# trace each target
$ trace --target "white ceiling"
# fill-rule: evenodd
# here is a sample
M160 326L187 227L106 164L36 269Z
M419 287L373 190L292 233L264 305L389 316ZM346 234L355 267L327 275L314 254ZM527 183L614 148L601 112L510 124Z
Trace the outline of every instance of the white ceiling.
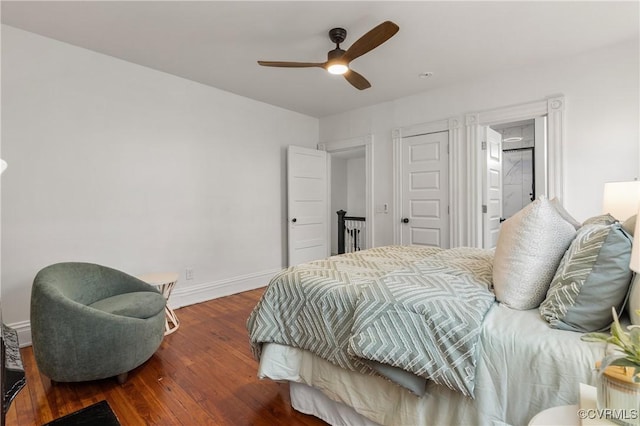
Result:
M3 23L291 110L316 117L321 117L398 98L498 71L524 67L639 37L639 1L493 2L373 1L300 1L294 2L250 1L68 1L2 1L1 17ZM347 38L341 47L346 49L363 34L386 19L399 25L400 31L383 45L352 62L351 66L371 82L371 89L357 91L341 77L330 75L320 68L297 69L269 68L258 66L256 60L270 60L322 62L333 46L328 37L328 30L338 26L348 29ZM428 71L435 74L425 80L417 76Z

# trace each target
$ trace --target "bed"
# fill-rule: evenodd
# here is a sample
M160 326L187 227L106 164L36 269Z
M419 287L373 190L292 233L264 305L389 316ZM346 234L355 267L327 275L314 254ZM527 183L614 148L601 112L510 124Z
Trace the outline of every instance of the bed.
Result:
M579 383L595 384L594 364L604 356L603 345L580 340L583 333L567 330L575 326L573 313L554 317L550 306L544 315L538 305L552 299L554 284L559 295L568 293L560 284L571 265L572 249L577 240L593 243L593 233L571 227L550 225L547 218L544 224L554 240L567 240L554 249L545 250L545 256L554 251L557 262L538 262L551 272L552 279L536 265L529 264L525 273L506 268L501 257L517 256L532 248L514 247L505 238L495 251L469 248L444 249L412 246L385 246L337 256L285 269L274 277L247 322L252 350L259 361L259 378L290 382L291 404L299 411L316 416L334 425L527 424L536 413L553 406L575 404L579 401ZM528 275L546 282L543 299L530 301L535 307L520 304L522 282ZM614 289L607 287L606 294L615 293L612 305L620 309L628 290L631 272L623 271L626 284ZM517 278L517 292L500 284L499 268ZM617 224L590 224L597 231L605 228L626 238L630 249L630 239ZM549 206L547 202L530 208L538 220ZM522 223L514 220L511 225L518 225L516 242L523 240ZM593 277L580 282L585 290ZM559 221L559 214L554 206L553 220ZM616 246L615 258L625 257ZM539 240L534 244L533 251L540 252ZM540 299L540 289L534 290L534 299ZM506 237L510 232L508 225L503 231ZM533 227L539 232L540 222Z

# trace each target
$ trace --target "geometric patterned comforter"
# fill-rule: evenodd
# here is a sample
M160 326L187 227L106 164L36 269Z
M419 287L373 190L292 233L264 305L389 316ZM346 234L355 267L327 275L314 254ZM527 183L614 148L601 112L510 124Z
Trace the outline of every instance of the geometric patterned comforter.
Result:
M396 367L473 397L477 342L482 322L495 299L491 291L493 251L465 248L447 249L412 246L385 246L337 256L288 268L273 277L267 289L249 317L247 327L254 356L259 360L263 343L277 343L308 350L340 367L368 374L376 374L369 364L373 361Z

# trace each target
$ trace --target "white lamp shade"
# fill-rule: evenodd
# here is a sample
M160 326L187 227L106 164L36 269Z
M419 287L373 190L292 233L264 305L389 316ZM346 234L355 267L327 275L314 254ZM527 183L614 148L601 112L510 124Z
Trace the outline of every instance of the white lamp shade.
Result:
M640 325L640 315L637 313L640 308L640 272L640 247L640 221L636 220L636 224L634 232L634 243L632 243L632 250L630 264L630 269L636 273L633 278L631 285L631 290L627 304L630 317L631 323L635 325Z
M630 265L630 269L636 272L640 272L640 221L636 220L636 224L634 232L634 242L632 245L632 249ZM640 211L637 212L640 214Z
M605 183L603 203L603 213L609 213L619 221L623 222L638 212L640 205L640 181L629 181L627 182L613 182Z

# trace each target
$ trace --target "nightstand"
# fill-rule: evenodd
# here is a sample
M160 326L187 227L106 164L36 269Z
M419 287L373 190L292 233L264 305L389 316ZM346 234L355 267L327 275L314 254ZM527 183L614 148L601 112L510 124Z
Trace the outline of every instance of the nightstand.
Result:
M151 285L157 286L167 301L165 308L166 319L165 320L165 336L175 332L179 327L179 321L174 311L169 306L169 298L174 287L178 279L178 273L151 273L137 277Z

